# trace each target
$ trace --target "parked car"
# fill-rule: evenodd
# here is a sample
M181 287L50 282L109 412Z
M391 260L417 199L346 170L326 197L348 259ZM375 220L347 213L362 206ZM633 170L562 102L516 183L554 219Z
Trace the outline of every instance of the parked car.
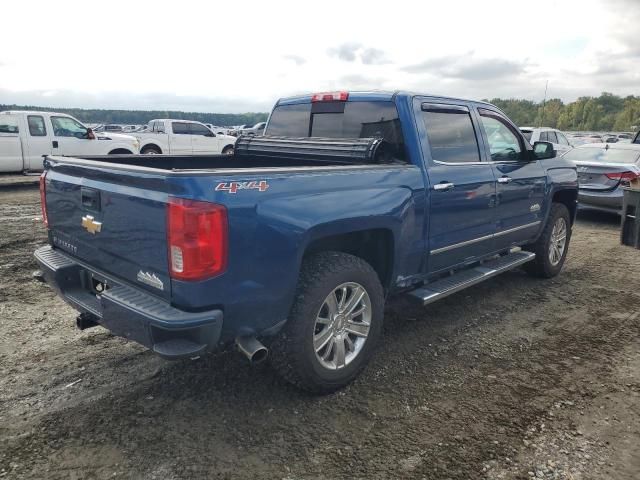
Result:
M2 111L0 115L0 172L38 171L43 169L43 155L56 155L79 156L117 154L137 154L139 150L139 141L131 136L115 134L96 134L73 117L61 113L30 111Z
M248 135L250 136L263 135L266 127L266 122L259 122L251 127L239 129L237 132L237 135Z
M628 186L630 181L640 176L640 145L625 143L600 143L598 144L586 144L576 148L566 155L567 160L573 161L577 166L580 186L578 200L581 208L598 210L620 214L622 209L623 195L622 187Z
M173 119L156 119L149 122L145 132L137 132L133 134L139 139L141 146L140 150L142 154L216 154L220 153L227 154L233 154L236 137L214 133L202 123L193 121Z
M129 133L139 131L139 130L141 126L139 125L125 125L123 126L122 127L122 131L126 133Z
M521 127L520 130L527 140L532 144L539 141L551 142L554 146L554 148L558 153L558 155L563 155L574 147L567 138L564 133L556 129L545 127Z
M352 382L369 360L381 335L385 300L392 295L404 295L423 306L521 265L532 275L548 278L559 274L567 254L575 214L578 184L575 164L555 156L552 143L538 141L532 147L502 111L488 103L407 93L378 91L325 93L281 99L273 110L264 137L240 137L234 156L187 157L183 156L120 158L114 165L58 156L48 156L41 181L43 214L51 243L35 252L45 278L69 304L81 312L76 322L80 328L102 325L114 333L140 343L167 358L191 357L235 343L252 362L264 360L268 351L260 339L269 339L273 365L286 379L305 390L326 393ZM496 145L487 132L501 132Z

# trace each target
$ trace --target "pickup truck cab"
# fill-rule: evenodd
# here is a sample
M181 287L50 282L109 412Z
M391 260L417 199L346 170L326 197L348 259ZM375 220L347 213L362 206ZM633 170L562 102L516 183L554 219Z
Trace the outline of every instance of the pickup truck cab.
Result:
M254 363L266 358L268 343L273 366L289 381L312 392L330 392L349 383L367 363L381 334L385 301L391 295L403 295L425 305L521 265L532 275L548 278L559 274L567 255L576 209L578 186L576 168L543 142L531 146L504 113L488 103L402 92L336 92L281 99L273 109L264 136L240 137L233 156L166 156L148 161L146 157L75 159L49 156L41 182L43 213L51 243L35 251L45 279L81 313L77 320L79 328L101 325L168 358L192 356L234 344Z
M217 134L200 122L171 119L157 119L149 121L146 131L133 133L139 140L141 145L140 152L144 154L173 154L180 155L203 154L233 154L236 138L228 135Z
M30 111L2 111L0 115L0 172L38 171L43 169L43 155L82 156L116 154L139 154L139 145L138 140L130 136L118 134L94 134L93 131L71 116L61 113Z

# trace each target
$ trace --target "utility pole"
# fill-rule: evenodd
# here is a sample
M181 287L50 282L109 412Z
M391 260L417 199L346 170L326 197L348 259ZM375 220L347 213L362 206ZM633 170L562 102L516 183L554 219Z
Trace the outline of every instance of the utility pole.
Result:
M544 96L542 108L541 118L540 122L539 127L542 127L544 123L544 116L547 93L548 85L548 81L547 79L546 83Z

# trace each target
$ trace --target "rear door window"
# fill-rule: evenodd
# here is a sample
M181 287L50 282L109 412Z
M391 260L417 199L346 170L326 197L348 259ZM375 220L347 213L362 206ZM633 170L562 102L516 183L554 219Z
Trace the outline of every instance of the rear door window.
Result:
M558 140L555 132L551 131L548 131L547 134L548 141L552 143L558 143Z
M46 129L44 119L42 116L36 115L30 115L27 117L29 130L31 136L46 136Z
M428 107L423 107L422 116L427 133L432 159L437 162L450 163L468 163L480 161L480 154L476 135L469 111L466 109L462 110L446 109L445 106L439 107L432 106Z
M172 130L174 134L185 134L187 135L191 133L191 129L189 128L189 124L184 122L172 122Z

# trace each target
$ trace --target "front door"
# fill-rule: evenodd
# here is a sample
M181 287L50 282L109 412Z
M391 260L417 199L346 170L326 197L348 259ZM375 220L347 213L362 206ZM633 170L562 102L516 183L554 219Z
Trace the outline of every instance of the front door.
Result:
M46 126L44 117L41 115L27 115L27 130L26 134L28 138L26 143L25 162L25 169L34 170L43 170L43 156L48 155L52 153L52 132Z
M191 123L190 125L192 137L192 146L194 154L216 154L221 152L218 139L213 132L203 125L196 123Z
M532 159L517 128L513 125L499 112L479 107L478 111L482 126L482 130L496 180L497 205L496 212L496 226L495 245L496 249L504 249L527 242L533 238L540 229L545 210L546 175L540 161Z
M77 156L82 156L95 154L95 146L91 143L98 140L88 138L87 128L75 119L65 116L52 116L50 117L53 130L52 151L54 155Z
M418 128L424 131L423 151L426 160L430 189L430 217L428 231L429 254L428 261L428 274L450 269L472 261L492 252L492 239L495 228L494 208L495 204L495 179L491 164L483 160L484 156L473 115L468 106L460 104L432 103L422 101L420 105L422 123Z

